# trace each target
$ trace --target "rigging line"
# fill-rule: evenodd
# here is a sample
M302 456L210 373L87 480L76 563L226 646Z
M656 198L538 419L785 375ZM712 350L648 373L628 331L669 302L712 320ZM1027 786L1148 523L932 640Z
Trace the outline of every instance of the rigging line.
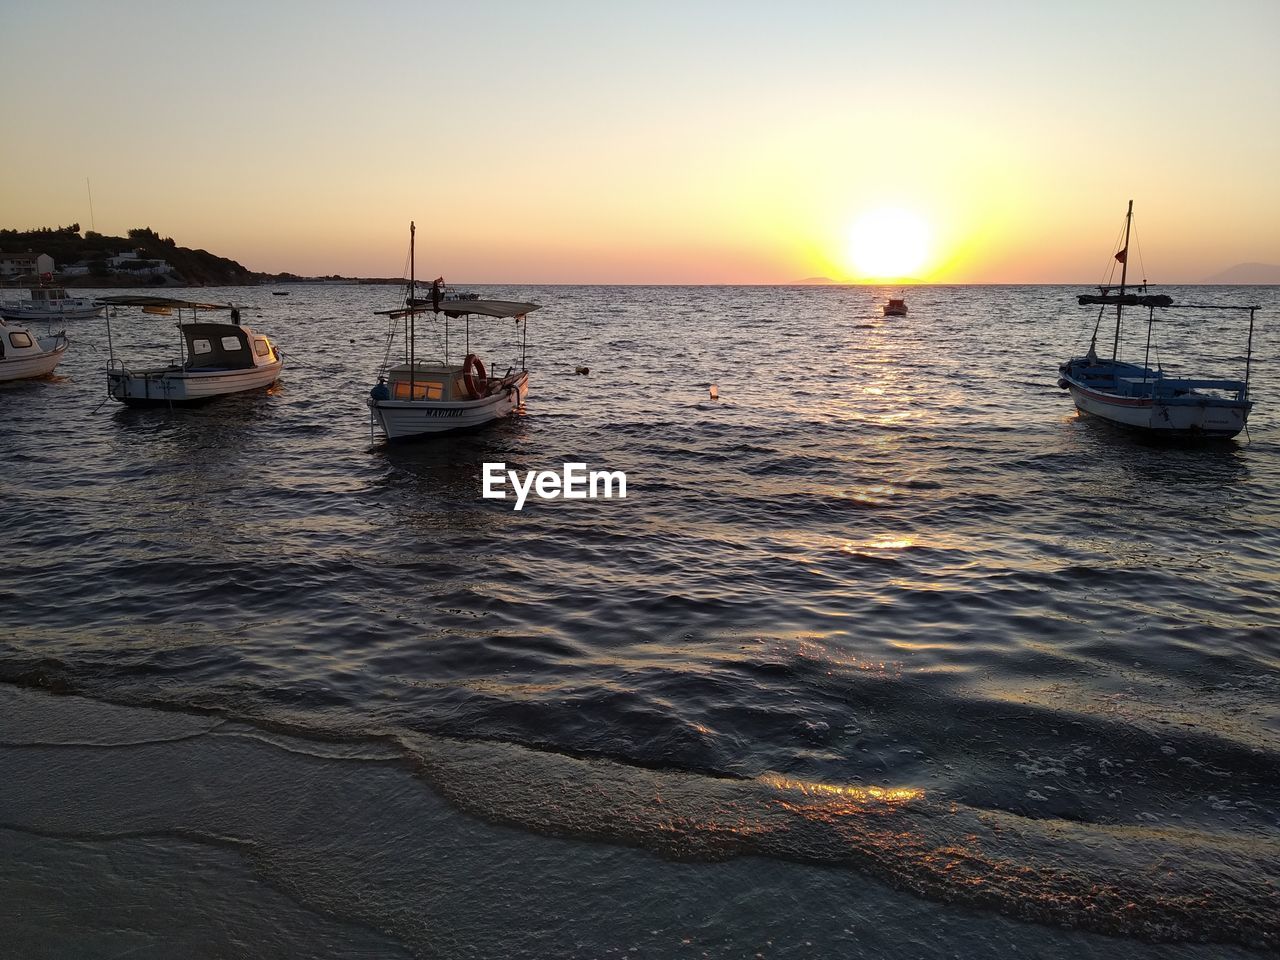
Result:
M1091 341L1091 344L1096 347L1096 340L1102 318L1106 308L1105 305L1100 307L1097 319L1095 325Z
M1119 251L1119 247L1124 231L1123 223L1113 243L1113 251L1109 261L1109 269L1104 268L1105 281L1100 286L1113 286L1112 282L1117 262L1114 255Z
M1142 256L1140 240L1137 236L1135 229L1133 236L1134 241L1137 245L1140 268L1143 279L1143 286L1146 287L1147 283L1147 276Z
M291 349L288 352L289 364L290 368L314 369L333 374L337 374L343 372L344 367L338 366L329 366L313 362L307 362L305 358L302 361L294 360L295 351ZM283 359L286 355L285 351L277 348L277 354Z
M396 325L395 319L389 316L388 321L387 343L382 364L379 370L379 376L382 376L389 367L389 360L391 351L394 344L395 329Z

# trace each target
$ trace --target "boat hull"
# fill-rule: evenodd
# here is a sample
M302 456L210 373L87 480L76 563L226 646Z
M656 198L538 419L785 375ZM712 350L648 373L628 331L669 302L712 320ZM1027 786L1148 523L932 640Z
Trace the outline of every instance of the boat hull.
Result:
M38 341L46 352L31 356L8 359L0 359L0 382L37 378L50 375L60 361L68 346L64 338L45 338Z
M64 320L87 319L98 316L102 312L102 307L90 304L86 305L66 306L55 309L44 308L36 309L29 309L19 304L11 303L0 309L0 318L28 323L43 321L55 322Z
M108 372L108 392L112 398L132 406L203 403L221 396L265 388L277 380L282 369L282 361L278 361L249 369L221 371L187 371L180 368L155 369L138 371L112 370Z
M1238 435L1245 428L1250 404L1186 403L1167 403L1151 398L1125 398L1109 396L1069 381L1067 385L1077 410L1104 419L1123 427L1164 435L1229 439Z
M477 400L461 401L385 400L369 399L369 405L374 418L389 440L403 440L475 429L507 416L524 403L528 393L528 374L523 372L514 377L511 383L499 392Z

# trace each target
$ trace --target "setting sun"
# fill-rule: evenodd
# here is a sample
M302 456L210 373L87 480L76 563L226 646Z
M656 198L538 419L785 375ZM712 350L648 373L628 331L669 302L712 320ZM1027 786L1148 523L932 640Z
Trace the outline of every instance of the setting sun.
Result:
M913 276L924 264L929 252L929 229L922 219L909 211L893 208L882 208L863 215L851 228L848 252L851 265L862 280L899 280Z

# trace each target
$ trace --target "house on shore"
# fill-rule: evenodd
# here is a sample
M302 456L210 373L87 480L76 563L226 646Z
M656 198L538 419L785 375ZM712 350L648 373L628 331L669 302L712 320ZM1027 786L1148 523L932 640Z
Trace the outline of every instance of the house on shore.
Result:
M46 254L28 252L23 254L8 254L0 253L0 279L14 280L26 277L37 277L43 274L53 274L55 263L52 257Z

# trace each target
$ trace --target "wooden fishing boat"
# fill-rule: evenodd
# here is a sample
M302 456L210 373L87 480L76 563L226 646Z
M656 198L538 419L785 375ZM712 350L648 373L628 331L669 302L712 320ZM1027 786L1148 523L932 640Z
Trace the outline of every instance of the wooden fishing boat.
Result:
M168 365L137 368L128 365L116 354L109 312L107 322L109 353L107 384L109 396L128 405L172 405L200 403L225 395L268 387L278 378L283 366L281 353L269 337L241 323L237 307L149 296L119 296L102 298L104 305L141 307L145 312L165 314L177 310L181 359ZM199 313L230 311L230 322L210 322L199 318Z
M891 298L882 308L883 316L907 316L908 309L905 303L905 299L895 299Z
M410 224L410 277L403 307L377 313L390 318L387 355L391 354L399 320L403 322L404 354L401 363L383 367L367 401L372 420L390 440L417 438L480 427L507 416L522 406L528 394L527 347L527 314L540 307L534 303L482 299L473 294L451 294L441 278L433 282L430 298L416 297L415 226ZM523 329L518 371L512 366L502 376L491 377L480 357L470 349L470 325L472 317L512 320ZM419 318L441 321L443 356L431 359L419 359L417 343ZM461 358L451 354L450 322L464 319L465 346Z
M50 374L60 361L68 346L67 338L63 332L39 338L27 327L0 319L0 382L37 378Z
M1118 425L1170 437L1232 438L1245 428L1253 403L1248 392L1256 305L1198 304L1175 304L1170 296L1149 294L1146 282L1129 285L1127 275L1133 204L1130 200L1125 222L1123 243L1114 260L1122 267L1119 286L1101 285L1097 294L1079 295L1079 304L1101 306L1087 354L1060 364L1058 386L1069 391L1078 410ZM1158 364L1154 369L1149 366L1157 310L1232 310L1248 313L1249 321L1243 380L1172 376ZM1145 356L1141 365L1119 360L1122 315L1125 307L1145 308L1148 312ZM1103 314L1114 305L1115 329L1110 359L1098 357L1097 338Z
M28 322L37 321L57 321L92 318L102 311L102 303L90 298L70 297L64 288L42 285L29 288L29 300L11 300L0 302L0 318Z

